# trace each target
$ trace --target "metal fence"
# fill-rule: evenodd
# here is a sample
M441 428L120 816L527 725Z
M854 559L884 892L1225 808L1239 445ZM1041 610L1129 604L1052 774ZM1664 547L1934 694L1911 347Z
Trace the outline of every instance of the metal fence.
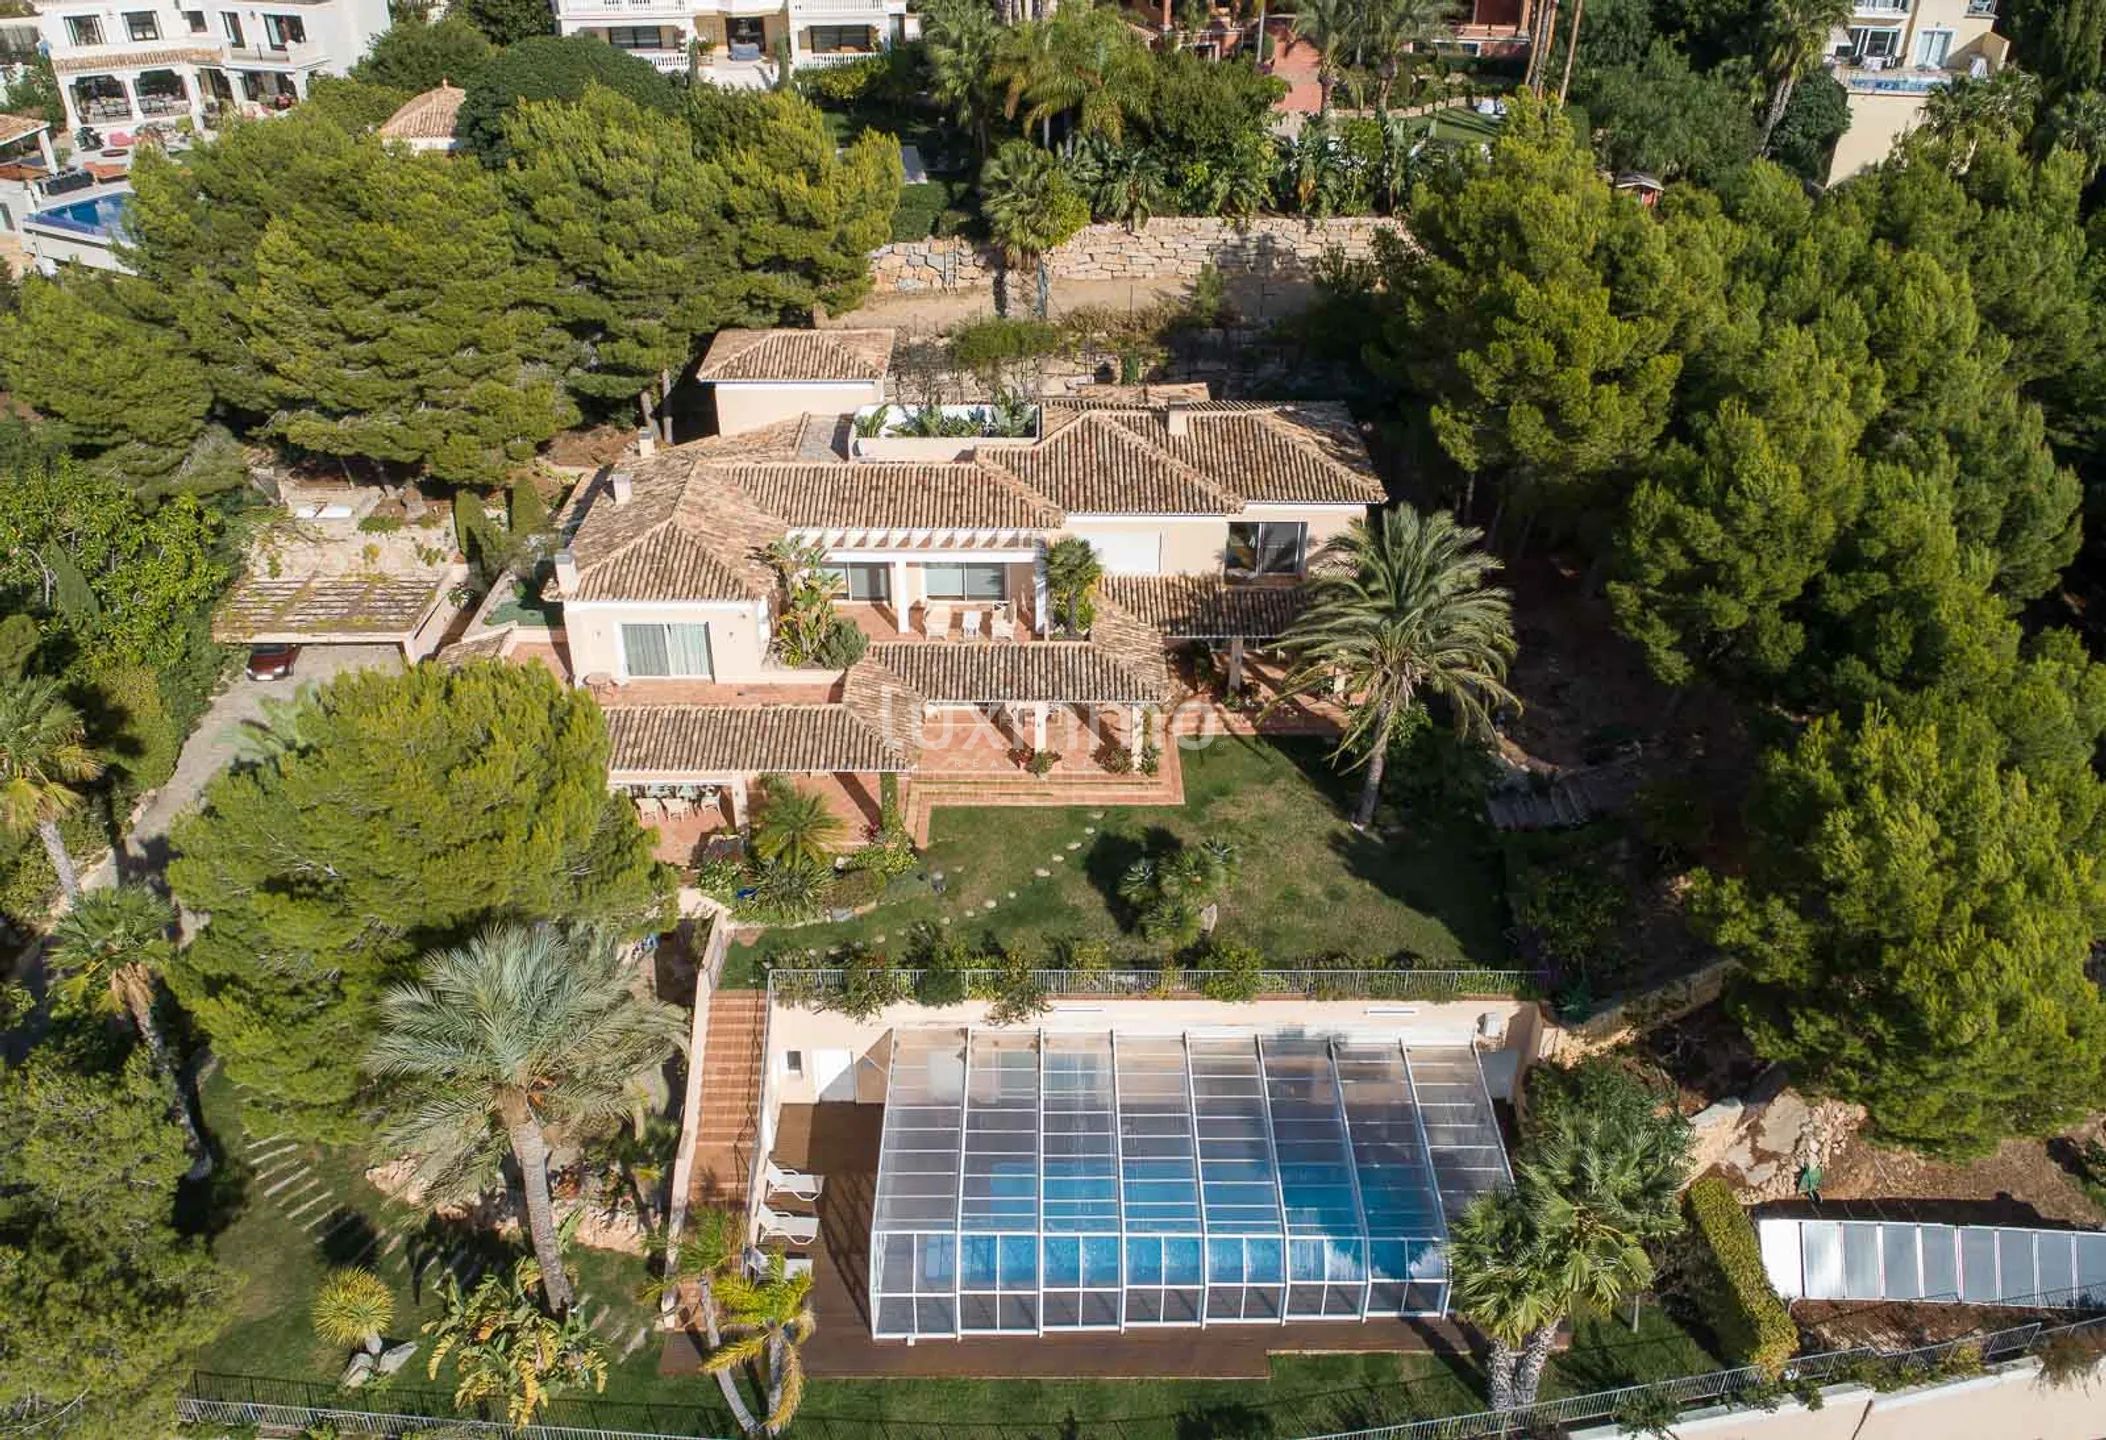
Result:
M698 1431L663 1427L694 1419L697 1407L558 1400L550 1405L542 1422L518 1430L502 1422L451 1418L451 1399L441 1392L393 1390L372 1399L398 1407L387 1410L347 1408L351 1396L324 1384L198 1373L178 1403L179 1418L291 1430L330 1424L342 1432L380 1436L482 1437L517 1436L527 1440L697 1440ZM1311 1437L1307 1440L1495 1440L1628 1414L1640 1405L1684 1409L1776 1393L1780 1382L1757 1367L1744 1367L1544 1401L1504 1412L1473 1412ZM2106 1315L2052 1327L2036 1322L1899 1351L1860 1348L1799 1357L1788 1363L1780 1380L1785 1387L1816 1386L1845 1378L1908 1384L1913 1377L1930 1378L1963 1351L1973 1351L1984 1365L2036 1352L2055 1337L2082 1334L2106 1342ZM633 1415L650 1428L615 1428Z
M1255 983L1258 997L1281 996L1312 999L1437 1000L1526 996L1538 993L1547 972L1527 970L1459 969L1332 969L1319 967L1239 972L1210 969L1045 969L1028 971L1031 985L1050 998L1136 998L1167 994L1204 993L1211 980ZM772 997L783 1003L824 1003L848 989L850 972L844 968L773 968L767 974ZM1015 982L1015 975L998 969L980 968L957 972L968 989L990 993ZM898 984L909 998L918 989L925 971L915 968L892 968L873 973Z
M309 1427L332 1426L342 1433L392 1437L519 1437L523 1440L710 1440L696 1428L698 1415L706 1409L699 1391L696 1403L682 1405L603 1401L590 1396L555 1399L546 1406L538 1422L520 1429L500 1419L460 1416L448 1391L387 1386L385 1390L361 1394L321 1383L206 1372L194 1373L177 1403L179 1419L297 1431Z

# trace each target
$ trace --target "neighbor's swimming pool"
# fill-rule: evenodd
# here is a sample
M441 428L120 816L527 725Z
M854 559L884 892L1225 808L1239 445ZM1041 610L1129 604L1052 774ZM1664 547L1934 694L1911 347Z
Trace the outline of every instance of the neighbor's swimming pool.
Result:
M120 238L130 199L129 191L106 194L35 212L28 217L28 223L39 224L53 230L105 240Z

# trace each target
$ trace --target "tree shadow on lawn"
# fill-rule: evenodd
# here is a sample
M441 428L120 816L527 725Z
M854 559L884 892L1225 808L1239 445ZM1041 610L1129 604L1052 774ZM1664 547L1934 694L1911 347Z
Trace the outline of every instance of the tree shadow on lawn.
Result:
M523 1252L500 1238L491 1228L468 1218L450 1218L430 1214L406 1241L405 1254L413 1299L421 1305L429 1294L436 1294L445 1274L453 1274L466 1293L488 1273L502 1274Z
M1121 881L1133 864L1147 856L1164 856L1174 852L1182 843L1179 837L1163 826L1153 825L1138 835L1113 831L1100 832L1086 852L1083 869L1085 877L1102 898L1106 909L1122 933L1136 936L1139 912L1118 894Z

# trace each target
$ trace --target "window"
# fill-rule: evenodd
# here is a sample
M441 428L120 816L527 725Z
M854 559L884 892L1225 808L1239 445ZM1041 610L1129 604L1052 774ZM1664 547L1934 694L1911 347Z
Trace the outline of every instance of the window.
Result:
M664 45L661 29L655 26L612 26L605 31L608 43L616 48L631 50L673 48Z
M1921 68L1942 68L1945 64L1954 35L1951 30L1929 30L1919 36L1916 65Z
M242 47L245 43L240 17L232 12L222 12L221 18L224 31L229 41L236 47Z
M67 22L68 35L71 43L77 46L101 46L104 42L100 19L92 16L68 17Z
M839 583L841 596L851 601L866 602L887 602L891 599L890 584L891 566L883 563L850 562L839 565L825 567L826 572L834 576Z
M1306 526L1299 522L1283 523L1230 523L1226 568L1230 574L1255 575L1300 575Z
M625 674L630 677L662 678L675 677L710 678L713 674L707 624L624 624L620 626Z
M786 1072L793 1077L800 1077L804 1074L803 1056L801 1050L785 1050L784 1063Z
M1892 58L1898 50L1899 29L1876 27L1857 27L1850 30L1851 43L1859 58Z
M846 52L866 53L875 50L872 30L868 25L846 26L815 26L810 27L810 47L813 52L823 54Z
M1000 564L930 564L923 567L927 598L934 600L999 600L1007 598L1007 566Z
M182 13L189 31L192 35L199 35L207 32L208 24L206 13L202 10L186 10Z
M160 29L157 16L152 12L126 12L124 17L131 42L152 42L160 39Z
M267 14L263 18L266 39L272 48L285 49L304 43L306 39L303 20L296 16Z

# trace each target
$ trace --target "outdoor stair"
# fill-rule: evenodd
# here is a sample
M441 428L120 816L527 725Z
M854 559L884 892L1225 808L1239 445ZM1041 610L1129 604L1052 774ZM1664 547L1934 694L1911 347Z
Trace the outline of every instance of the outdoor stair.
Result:
M692 1204L741 1205L745 1201L753 1158L764 1065L765 992L752 990L720 990L711 995L705 1036L700 1108L695 1127Z
M1502 786L1487 793L1486 808L1489 821L1499 830L1528 830L1574 828L1626 807L1634 797L1643 777L1635 755L1598 766L1558 771L1540 789L1530 785Z
M904 816L915 845L927 846L931 812L938 806L988 807L1129 806L1174 806L1183 804L1182 772L1176 745L1165 746L1157 775L1061 775L1035 776L1021 770L1013 774L953 775L922 775L909 781Z

